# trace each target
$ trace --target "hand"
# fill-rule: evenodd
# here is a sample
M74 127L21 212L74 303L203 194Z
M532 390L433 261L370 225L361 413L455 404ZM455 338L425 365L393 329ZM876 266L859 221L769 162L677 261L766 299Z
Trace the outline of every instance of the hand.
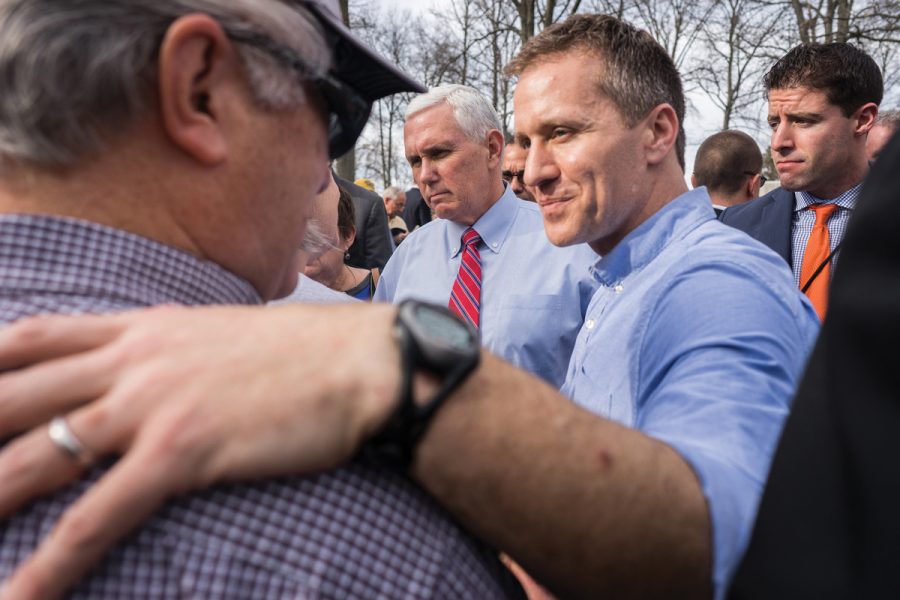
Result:
M53 533L7 582L0 599L57 598L119 540L169 498L223 480L244 480L325 470L346 461L389 415L399 387L399 355L390 333L394 308L385 305L336 307L290 306L274 308L159 308L107 316L45 317L27 320L0 331L0 369L18 369L0 375L0 438L41 425L11 442L0 454L0 519L39 495L61 487L79 475L82 468L52 444L42 423L64 413L72 430L93 455L123 455L113 468L64 514Z

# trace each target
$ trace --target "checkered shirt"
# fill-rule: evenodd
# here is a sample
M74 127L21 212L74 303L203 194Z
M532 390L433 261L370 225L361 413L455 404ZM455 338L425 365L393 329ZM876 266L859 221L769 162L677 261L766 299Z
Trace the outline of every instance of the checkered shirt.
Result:
M356 464L313 477L291 477L250 484L222 485L169 502L117 548L71 592L70 598L112 599L230 599L427 598L480 599L521 597L521 589L497 559L496 553L468 536L427 495L401 475ZM251 285L217 266L129 233L75 220L35 216L1 216L0 221L0 320L10 322L25 315L49 312L71 313L106 312L163 303L200 304L253 304L261 301ZM64 510L103 474L109 464L94 468L83 478L62 491L33 503L0 524L0 578L6 578L49 532Z
M792 237L792 262L796 286L801 287L800 279L804 252L816 220L816 214L807 208L814 204L837 204L840 208L828 219L829 241L830 248L832 252L843 239L852 212L855 207L862 185L859 184L831 200L822 200L804 191L795 192L795 205L793 214ZM831 273L832 277L836 269L840 251L833 256Z

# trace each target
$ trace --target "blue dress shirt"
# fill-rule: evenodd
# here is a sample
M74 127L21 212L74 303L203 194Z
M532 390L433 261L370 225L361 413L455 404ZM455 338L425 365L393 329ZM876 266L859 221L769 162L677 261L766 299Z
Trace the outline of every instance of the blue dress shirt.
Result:
M717 222L706 189L700 188L680 196L628 235L609 254L597 260L592 272L600 286L591 302L574 350L563 392L586 409L643 432L672 446L691 464L700 481L711 511L714 551L713 579L716 598L721 598L747 543L770 462L800 374L818 331L818 320L811 306L795 286L782 258L748 235Z
M539 208L533 203L517 199L508 185L502 196L473 226L481 237L482 288L480 317L482 342L486 348L508 361L539 376L558 388L564 380L571 351L596 284L589 273L597 255L584 244L563 249L553 246L546 237ZM398 248L385 267L374 296L375 301L399 302L411 298L447 305L460 264L461 237L467 226L444 219L436 219L411 233Z
M804 191L795 192L795 205L792 218L792 243L794 279L797 286L802 287L806 282L800 282L803 257L808 241L815 224L816 216L814 212L806 209L813 204L837 204L840 208L831 217L828 221L829 239L830 250L834 250L843 239L850 217L855 206L862 187L861 183L833 199L825 200L818 198ZM833 256L831 272L832 276L835 271L840 252Z

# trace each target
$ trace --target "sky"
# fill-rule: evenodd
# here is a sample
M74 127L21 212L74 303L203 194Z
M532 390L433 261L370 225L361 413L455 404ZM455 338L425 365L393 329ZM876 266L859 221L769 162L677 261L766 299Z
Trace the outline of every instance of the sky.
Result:
M695 155L698 147L707 136L721 129L722 113L706 98L701 94L688 94L688 111L685 122L687 136L686 159L686 178L689 183L689 175L692 171ZM425 13L432 7L448 4L448 0L371 0L371 7L396 7L410 10L414 12ZM763 130L753 131L744 129L747 133L754 137L760 145L761 151L765 150L768 143L766 134Z

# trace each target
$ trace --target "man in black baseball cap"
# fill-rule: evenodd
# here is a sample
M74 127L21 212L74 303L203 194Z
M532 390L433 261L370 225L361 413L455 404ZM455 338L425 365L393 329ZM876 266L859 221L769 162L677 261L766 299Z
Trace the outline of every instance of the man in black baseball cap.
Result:
M267 0L5 0L0 3L0 297L0 323L39 313L104 313L156 305L260 304L297 285L293 255L303 241L314 194L329 180L328 159L353 145L374 100L389 93L422 88L355 39L337 20L336 3ZM267 480L267 469L248 469L234 482L191 495L210 480L192 469L199 455L181 451L175 464L151 455L92 463L92 459L124 454L122 439L105 449L90 447L81 417L100 423L74 406L54 408L57 419L40 436L18 435L33 403L0 416L0 439L32 483L53 494L39 503L25 504L23 481L0 486L8 495L1 507L21 506L0 528L0 597L54 599L72 587L73 597L98 599L413 598L438 597L499 598L517 590L495 555L472 540L407 479L358 464L311 479L296 477ZM130 484L129 464L154 491L91 509L112 480ZM181 406L164 427L174 448L203 432L185 425ZM116 547L85 580L78 582L120 527L132 528L144 518L149 520ZM69 566L50 548L36 549L67 507L53 540L76 543ZM257 342L232 330L224 346L240 347ZM217 402L202 419L209 425L228 415ZM186 475L176 490L162 485L161 475ZM59 461L60 470L34 467L40 456ZM317 364L284 356L301 370L319 370ZM314 320L283 335L290 339L317 325ZM78 481L65 486L63 471ZM155 394L155 406L169 395Z

